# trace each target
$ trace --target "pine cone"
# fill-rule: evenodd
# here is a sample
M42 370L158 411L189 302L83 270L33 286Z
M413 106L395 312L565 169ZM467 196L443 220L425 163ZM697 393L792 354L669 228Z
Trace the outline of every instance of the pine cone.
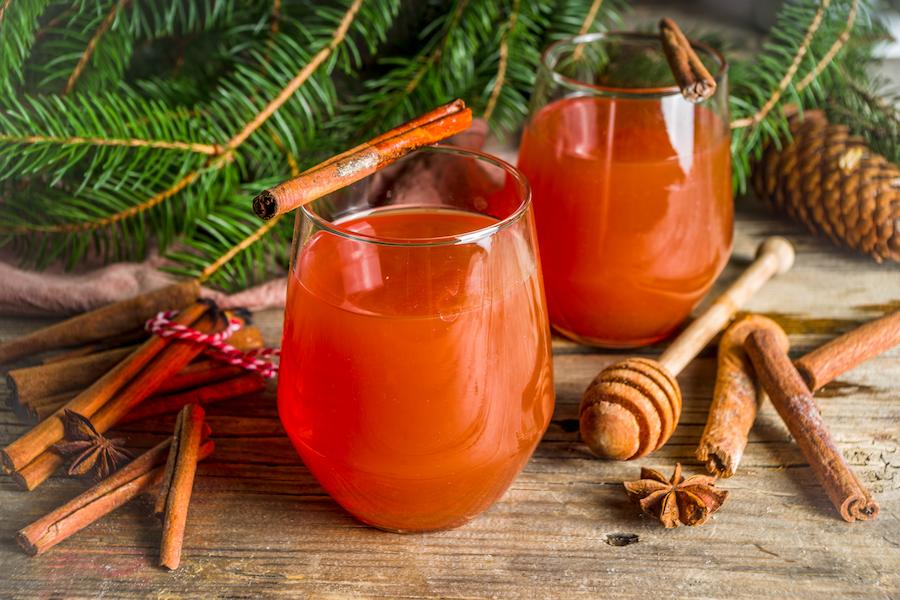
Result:
M878 262L885 260L900 262L900 168L880 155L870 151L861 138L851 135L846 125L829 124L822 111L807 111L802 118L792 117L790 125L793 140L779 149L772 144L765 149L762 159L754 165L752 177L754 190L759 197L768 200L775 209L806 225L811 232L829 237L835 244L867 253Z

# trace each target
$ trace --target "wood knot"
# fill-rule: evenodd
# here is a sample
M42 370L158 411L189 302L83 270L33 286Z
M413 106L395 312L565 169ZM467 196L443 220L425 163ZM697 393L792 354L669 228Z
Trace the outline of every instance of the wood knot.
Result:
M606 543L609 545L618 547L627 546L639 542L639 535L631 533L614 533L606 535Z

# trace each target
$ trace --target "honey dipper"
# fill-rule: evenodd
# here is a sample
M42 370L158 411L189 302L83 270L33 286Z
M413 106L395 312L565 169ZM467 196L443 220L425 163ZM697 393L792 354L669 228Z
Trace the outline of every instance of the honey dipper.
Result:
M580 437L596 455L619 460L629 460L641 457L659 448L669 439L679 420L682 402L680 389L675 377L709 342L720 331L725 328L737 311L774 275L789 271L794 261L794 247L783 237L768 237L758 248L755 260L723 294L679 335L657 360L640 357L631 357L607 367L599 373L585 391L580 406Z

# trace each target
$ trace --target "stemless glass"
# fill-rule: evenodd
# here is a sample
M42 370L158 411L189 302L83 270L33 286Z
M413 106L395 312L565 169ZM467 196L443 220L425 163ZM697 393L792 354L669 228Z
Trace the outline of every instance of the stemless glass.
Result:
M657 35L630 33L602 33L576 37L553 44L544 53L528 121L520 144L519 167L532 184L540 249L552 327L578 342L608 347L631 347L652 343L668 336L687 316L711 286L730 256L733 219L726 64L720 53L700 43L691 43L718 83L715 96L696 105L684 99L675 84Z
M482 153L446 146L421 149L376 174L298 210L283 337L278 400L280 420L307 467L333 498L360 521L391 531L424 531L456 527L487 509L504 492L526 463L549 424L554 401L549 328L535 238L529 185L514 167Z

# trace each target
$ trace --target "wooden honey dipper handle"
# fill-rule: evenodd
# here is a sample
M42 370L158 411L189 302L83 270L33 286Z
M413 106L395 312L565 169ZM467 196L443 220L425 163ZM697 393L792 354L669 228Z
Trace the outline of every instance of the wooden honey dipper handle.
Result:
M739 308L773 275L787 271L793 264L794 254L792 245L781 237L771 237L762 243L752 264L711 306L680 335L658 361L637 357L632 357L609 366L599 373L585 391L580 407L579 416L581 438L596 455L621 461L639 458L661 447L669 438L677 425L681 412L681 394L675 377L719 331L725 327Z
M659 361L673 376L677 376L697 355L710 341L713 337L725 327L736 313L772 276L788 271L793 264L795 255L792 244L782 237L774 236L766 239L759 247L754 261L724 293L720 295L706 311L689 325L660 356Z

